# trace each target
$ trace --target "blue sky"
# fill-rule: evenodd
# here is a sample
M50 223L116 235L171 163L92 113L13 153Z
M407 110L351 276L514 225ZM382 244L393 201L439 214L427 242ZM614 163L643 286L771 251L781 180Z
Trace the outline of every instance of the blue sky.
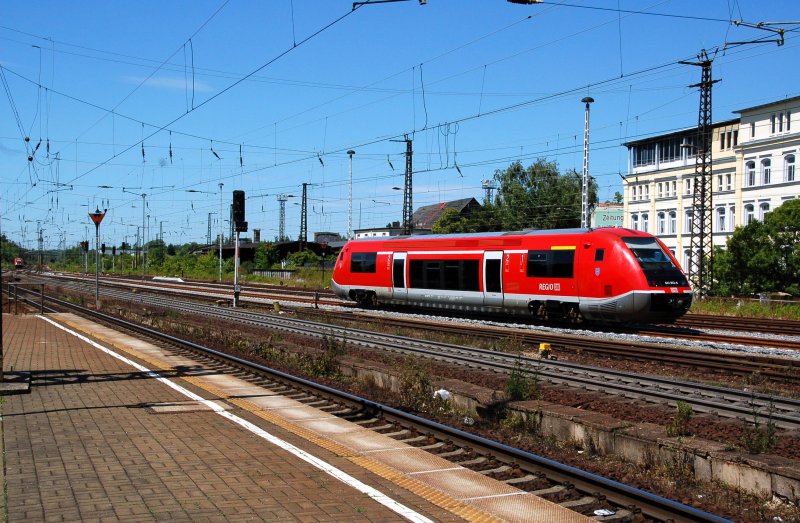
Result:
M526 6L498 0L418 0L361 6L340 0L211 1L143 2L6 2L0 24L0 59L4 87L0 104L0 209L3 234L34 248L39 221L47 247L72 246L93 233L86 209L109 209L100 231L104 243L132 242L145 214L151 240L162 227L166 243L205 242L210 212L215 235L220 208L219 182L226 213L234 188L247 192L247 221L269 241L278 234L278 193L300 195L302 182L309 183L308 231L348 232L348 150L353 148L353 228L380 226L401 218L403 185L405 134L414 141L414 207L471 196L483 201L481 182L519 158L526 166L539 158L557 161L561 168L582 170L584 109L581 98L592 96L590 171L599 184L601 200L613 198L628 167L624 141L696 125L699 96L689 85L699 82L700 68L676 63L694 58L701 49L720 49L714 60L713 118L717 121L735 117L734 110L800 94L798 25L788 26L784 46L764 43L723 48L725 43L771 38L770 32L730 24L731 19L753 23L800 20L795 1L718 0L690 1L575 0ZM294 239L299 234L300 198L287 200L286 233Z

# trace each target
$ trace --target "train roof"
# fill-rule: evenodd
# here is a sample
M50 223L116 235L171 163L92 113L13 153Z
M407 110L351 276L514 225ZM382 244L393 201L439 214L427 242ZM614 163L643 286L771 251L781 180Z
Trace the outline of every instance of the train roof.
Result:
M436 234L406 235L387 237L375 237L361 238L351 241L358 242L383 241L387 242L411 240L437 240L467 238L486 238L516 236L570 235L574 235L585 234L595 232L609 232L614 233L619 236L623 234L634 235L645 234L640 231L616 227L603 227L601 228L577 228L555 229L529 229L518 231L505 231L474 233Z

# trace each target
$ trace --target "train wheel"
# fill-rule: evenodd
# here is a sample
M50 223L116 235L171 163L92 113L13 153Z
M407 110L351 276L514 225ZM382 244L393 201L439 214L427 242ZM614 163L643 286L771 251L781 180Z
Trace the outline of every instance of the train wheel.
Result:
M579 324L583 322L583 317L579 312L578 307L572 306L566 309L564 316L567 321L574 324Z
M367 308L377 308L378 302L377 295L373 292L366 293L360 298L359 303L362 307Z

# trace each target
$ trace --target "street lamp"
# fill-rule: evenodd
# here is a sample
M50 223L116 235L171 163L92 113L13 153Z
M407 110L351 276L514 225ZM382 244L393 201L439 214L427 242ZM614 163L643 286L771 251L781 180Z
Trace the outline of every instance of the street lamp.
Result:
M96 229L96 238L95 251L96 255L95 280L95 304L96 310L99 310L100 303L99 302L99 240L100 242L99 228L102 221L105 216L107 209L105 209L101 212L98 207L94 213L89 213L89 217L95 225Z
M590 225L589 208L589 124L590 104L594 102L593 98L587 96L580 101L585 104L585 118L584 141L584 154L582 184L582 192L581 223L581 227L585 229Z
M355 150L348 150L347 153L349 157L349 182L348 215L348 239L351 239L353 231L352 224L352 161Z

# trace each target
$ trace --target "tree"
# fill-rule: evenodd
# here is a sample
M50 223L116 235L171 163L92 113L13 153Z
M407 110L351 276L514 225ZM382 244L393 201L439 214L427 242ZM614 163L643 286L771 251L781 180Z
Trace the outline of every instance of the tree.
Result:
M468 218L462 215L454 208L446 208L431 228L433 233L438 234L443 234L465 232L469 232L470 226Z
M297 268L305 266L317 266L320 262L320 257L310 250L305 250L289 254L286 259L290 267Z
M526 169L519 161L514 162L505 170L497 170L494 177L499 183L498 193L495 202L495 213L503 230L520 230L528 228L545 229L577 227L581 225L581 204L582 176L573 169L561 174L556 163L540 159ZM589 189L589 203L592 207L597 201L597 184L592 178Z
M764 292L785 292L795 295L800 295L800 200L794 199L786 202L765 217L764 222L755 220L746 226L737 229L728 241L726 249L715 252L714 265L715 290L720 294L748 294Z
M255 267L265 269L271 267L279 261L279 252L272 243L262 243L258 245L254 254L254 263Z

